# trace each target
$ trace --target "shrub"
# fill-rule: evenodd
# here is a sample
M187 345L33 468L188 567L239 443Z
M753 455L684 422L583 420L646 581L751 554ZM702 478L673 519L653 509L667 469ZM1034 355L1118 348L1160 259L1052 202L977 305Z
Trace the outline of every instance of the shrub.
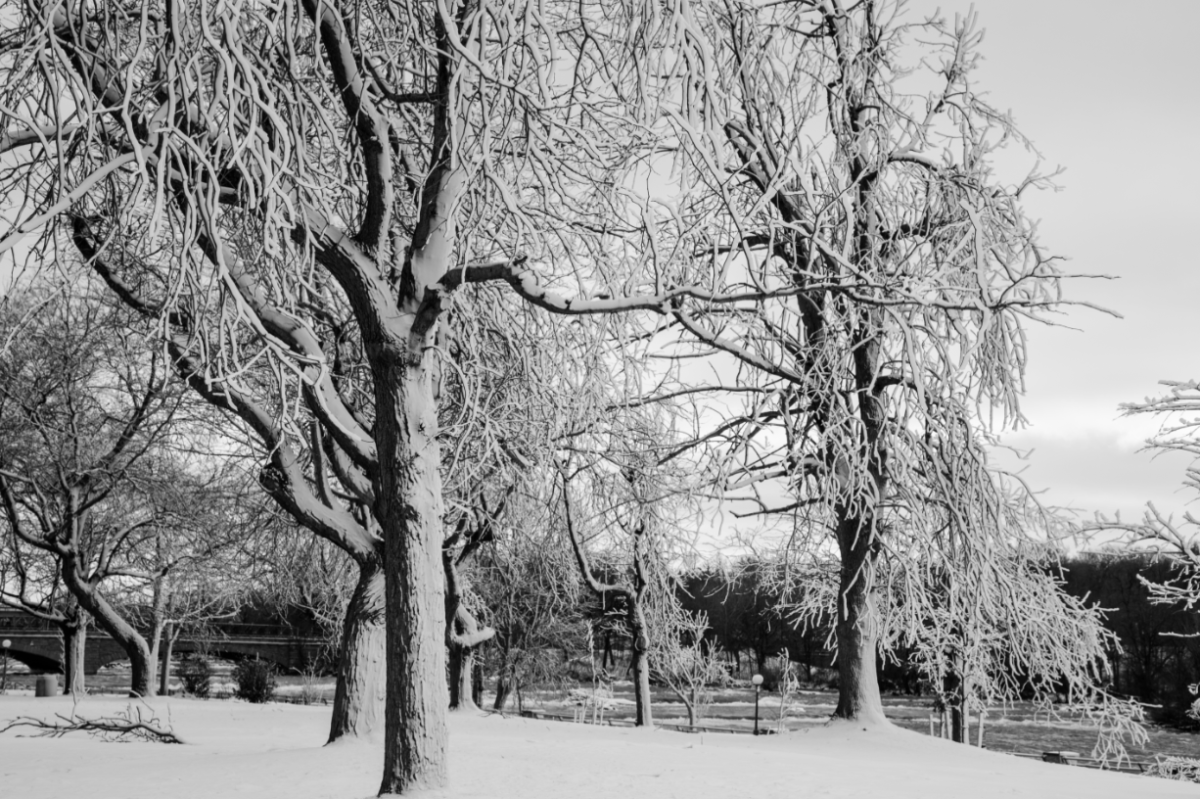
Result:
M763 678L762 686L761 687L763 691L774 692L780 688L782 683L786 682L786 675L783 669L773 666L765 666L760 672Z
M236 696L252 703L265 703L271 699L276 686L275 670L272 663L257 658L253 660L243 660L237 663L232 672L233 678L237 685Z
M1179 781L1200 783L1200 760L1182 757L1164 756L1156 756L1156 762L1146 771L1146 775Z
M198 656L194 656L184 659L179 668L179 676L183 684L186 693L201 698L206 698L210 695L211 683L211 668L205 658Z
M320 676L315 667L311 666L300 672L301 680L300 690L298 696L299 702L304 705L315 704L324 700L324 689L320 683Z

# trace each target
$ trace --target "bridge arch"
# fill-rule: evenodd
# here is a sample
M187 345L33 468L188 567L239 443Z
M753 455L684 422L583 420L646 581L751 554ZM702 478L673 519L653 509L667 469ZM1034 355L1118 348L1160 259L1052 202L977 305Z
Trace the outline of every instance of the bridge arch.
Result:
M28 650L14 645L3 651L10 658L23 664L29 668L31 672L40 673L61 673L62 665L60 660L42 653Z

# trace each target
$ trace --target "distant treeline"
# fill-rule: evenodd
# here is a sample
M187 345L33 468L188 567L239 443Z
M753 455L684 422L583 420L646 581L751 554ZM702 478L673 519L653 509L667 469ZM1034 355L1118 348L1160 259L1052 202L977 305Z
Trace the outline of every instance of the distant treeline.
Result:
M1173 577L1170 561L1147 554L1127 553L1086 553L1065 561L1063 577L1068 592L1106 610L1106 624L1120 639L1122 651L1109 653L1113 671L1110 691L1161 707L1151 710L1151 716L1162 723L1195 728L1198 724L1184 715L1195 697L1189 688L1200 681L1200 614L1181 605L1153 604L1139 576L1156 583L1165 583Z

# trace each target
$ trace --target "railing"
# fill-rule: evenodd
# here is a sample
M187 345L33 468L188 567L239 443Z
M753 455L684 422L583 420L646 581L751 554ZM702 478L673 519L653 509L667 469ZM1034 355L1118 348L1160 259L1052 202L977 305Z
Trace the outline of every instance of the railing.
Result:
M632 718L614 717L606 717L593 721L581 720L575 715L569 716L565 714L533 709L527 709L520 712L521 717L534 719L593 724L600 726L625 727L635 727L635 722ZM716 733L753 735L754 731L750 728L717 727L702 725L691 726L685 722L656 721L654 727L687 733ZM775 730L760 729L759 735L775 734Z
M1082 757L1072 752L1047 752L1040 754L1034 753L1006 752L1002 750L992 750L998 753L1033 759L1038 759L1046 762L1127 773L1144 774L1153 766L1153 762L1128 760L1120 762L1108 761ZM656 722L655 727L686 733L701 733L754 734L753 729L747 729L698 725L693 726L683 722ZM567 722L576 722L577 718L563 714L534 709L521 710L519 715L526 718ZM635 725L632 719L608 717L598 722L601 726L629 727ZM761 729L758 734L775 734L775 730Z
M1082 757L1073 752L1045 752L1041 754L1011 752L1015 756L1042 760L1043 762L1138 774L1146 773L1155 763L1145 761L1135 761L1129 760L1117 762L1110 760L1101 760L1093 758Z
M57 627L52 622L23 613L17 612L10 613L0 613L0 630L9 630L50 631L57 632Z

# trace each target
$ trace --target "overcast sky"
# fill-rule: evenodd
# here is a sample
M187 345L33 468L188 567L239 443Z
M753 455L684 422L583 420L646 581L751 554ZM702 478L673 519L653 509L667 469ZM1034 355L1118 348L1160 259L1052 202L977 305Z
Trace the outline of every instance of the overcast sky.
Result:
M1157 428L1149 419L1120 419L1117 405L1160 393L1159 379L1200 379L1199 326L1200 279L1194 237L1200 218L1200 86L1200 50L1194 40L1200 25L1200 3L1195 0L1146 0L1133 4L1099 0L976 0L973 4L986 31L977 86L988 91L993 105L1012 111L1021 130L1034 140L1048 167L1062 166L1061 191L1031 197L1026 206L1041 223L1041 239L1050 251L1070 257L1070 271L1112 275L1116 281L1076 281L1067 294L1120 312L1122 320L1084 309L1073 310L1064 321L1081 330L1031 329L1030 360L1025 408L1031 428L1006 438L1015 446L1034 449L1024 475L1051 503L1138 516L1147 499L1179 513L1191 497L1178 489L1186 459L1137 452L1143 439ZM939 9L948 19L971 8L969 2L912 0L907 17L922 17Z

